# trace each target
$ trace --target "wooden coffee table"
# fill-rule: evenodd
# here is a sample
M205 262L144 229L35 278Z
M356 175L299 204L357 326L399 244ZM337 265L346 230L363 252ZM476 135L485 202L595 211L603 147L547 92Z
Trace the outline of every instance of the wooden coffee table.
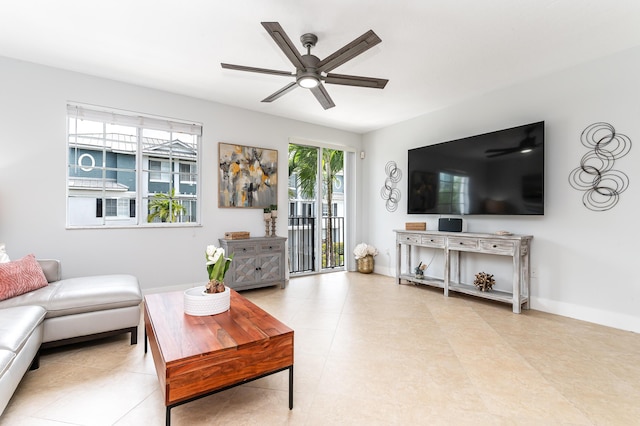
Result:
M145 341L145 354L149 345L151 349L158 378L165 397L166 415L166 425L170 425L171 408L280 371L289 370L289 409L293 408L293 330L236 292L231 289L231 306L228 312L209 316L190 316L183 312L183 291L147 295L144 299Z

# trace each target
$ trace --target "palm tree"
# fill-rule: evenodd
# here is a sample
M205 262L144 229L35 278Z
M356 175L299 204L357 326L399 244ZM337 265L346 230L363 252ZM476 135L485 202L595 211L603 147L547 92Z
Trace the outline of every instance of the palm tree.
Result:
M327 217L327 227L325 248L327 256L326 266L329 267L335 266L333 240L333 213L332 208L333 202L333 190L334 184L337 180L338 173L342 171L344 166L344 155L343 151L328 149L322 149L321 165L323 198L327 201L328 206ZM289 176L296 172L297 178L296 186L300 188L301 195L305 198L310 199L315 198L318 158L318 148L289 144Z
M170 194L161 193L155 194L153 199L149 203L149 210L150 212L147 219L148 222L151 222L158 217L162 222L177 222L180 215L186 212L186 208L175 198L175 188L171 188Z

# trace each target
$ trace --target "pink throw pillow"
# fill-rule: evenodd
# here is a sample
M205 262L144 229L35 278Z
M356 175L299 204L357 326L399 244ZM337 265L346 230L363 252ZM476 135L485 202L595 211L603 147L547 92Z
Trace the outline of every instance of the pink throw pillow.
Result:
M48 285L47 280L39 264L32 253L18 260L0 264L0 301L32 291Z

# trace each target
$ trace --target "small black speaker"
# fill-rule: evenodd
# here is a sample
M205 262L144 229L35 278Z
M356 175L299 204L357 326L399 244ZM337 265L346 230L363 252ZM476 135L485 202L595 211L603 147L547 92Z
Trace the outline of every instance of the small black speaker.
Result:
M463 224L463 220L460 218L439 218L438 225L438 231L457 232L462 232Z

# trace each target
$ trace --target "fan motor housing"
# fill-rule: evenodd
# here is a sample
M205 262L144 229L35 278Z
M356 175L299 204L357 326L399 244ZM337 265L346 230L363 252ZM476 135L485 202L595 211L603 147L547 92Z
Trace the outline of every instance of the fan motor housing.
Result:
M305 48L315 47L316 44L318 40L318 38L315 34L309 33L305 33L307 34L303 34L300 38L300 40Z

